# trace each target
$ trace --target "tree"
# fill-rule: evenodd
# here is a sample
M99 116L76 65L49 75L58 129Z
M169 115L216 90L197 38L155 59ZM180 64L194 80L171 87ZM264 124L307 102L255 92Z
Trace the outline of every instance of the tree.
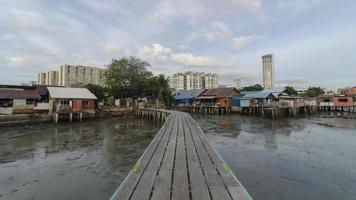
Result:
M161 74L156 78L157 86L158 86L157 88L158 90L156 91L158 100L162 102L166 105L171 105L171 104L173 101L173 97L171 87L170 89L168 78L167 78L162 74Z
M137 58L133 57L126 58L124 57L119 60L113 59L107 70L105 74L106 81L110 95L116 99L119 98L128 98L145 97L152 97L169 106L173 100L173 95L168 83L169 83L168 78L161 74L157 76L153 76L151 72L146 69L150 64Z
M259 84L255 84L255 85L244 87L240 90L242 91L262 91L264 88Z
M103 86L92 84L88 84L84 87L86 88L95 95L98 99L99 100L104 100L106 96L106 88L103 87Z
M293 86L286 86L285 88L290 95L298 95L298 93L294 88Z
M304 96L308 97L313 98L317 97L325 93L324 91L325 90L319 87L309 87L305 92Z
M152 73L146 69L150 64L137 58L133 57L128 58L124 57L119 60L113 59L107 70L105 74L106 82L108 86L110 92L113 97L118 98L126 98L135 96L144 95L146 80L152 77Z

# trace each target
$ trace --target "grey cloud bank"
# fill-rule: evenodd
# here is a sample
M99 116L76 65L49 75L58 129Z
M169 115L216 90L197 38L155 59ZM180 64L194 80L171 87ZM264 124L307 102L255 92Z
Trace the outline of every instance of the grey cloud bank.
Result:
M194 70L218 73L221 77L222 84L226 84L233 78L241 78L249 82L261 82L262 71L261 56L266 53L275 53L275 68L278 84L282 86L290 84L300 87L306 87L310 85L318 85L334 89L348 85L356 85L356 80L353 76L356 72L355 42L356 28L356 2L344 0L282 0L276 1L246 0L200 1L196 0L124 1L66 0L62 1L4 0L0 9L0 84L17 84L35 79L36 72L55 68L61 64L88 64L101 67L114 58L131 55L137 56L150 62L152 72L169 74L178 71Z

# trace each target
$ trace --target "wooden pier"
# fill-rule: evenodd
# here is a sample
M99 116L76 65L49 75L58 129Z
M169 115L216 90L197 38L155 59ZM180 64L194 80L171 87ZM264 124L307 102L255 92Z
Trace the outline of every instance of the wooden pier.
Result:
M212 106L174 106L176 107L172 107L169 109L184 112L186 112L196 114L207 114L205 115L214 114L227 115L231 114L232 110L231 107Z
M208 142L203 132L189 114L181 112L173 111L146 109L142 109L136 113L140 116L157 119L162 119L167 118L164 124L142 156L110 199L129 200L167 200L171 199L188 200L198 200L252 199L245 189L235 176L228 166L221 158L212 146Z

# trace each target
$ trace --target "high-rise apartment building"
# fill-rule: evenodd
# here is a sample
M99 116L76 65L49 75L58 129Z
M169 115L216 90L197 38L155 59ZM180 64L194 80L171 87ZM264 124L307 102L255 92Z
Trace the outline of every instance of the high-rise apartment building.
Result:
M218 86L218 76L219 75L215 74L200 72L187 72L183 73L177 73L173 74L170 78L170 83L171 87L177 90L182 90L201 89L210 89L217 88Z
M263 56L262 55L263 69L263 85L264 89L272 89L274 86L274 58L273 54L268 54Z
M62 65L61 67L60 65L59 76L59 85L62 86L83 86L88 84L92 84L104 86L105 85L105 81L104 77L105 69L98 68L79 65L73 66L75 65Z
M46 85L47 77L46 79L47 75L48 74L41 72L37 74L37 85Z
M48 71L47 74L46 84L44 85L57 86L59 85L59 72L57 71Z

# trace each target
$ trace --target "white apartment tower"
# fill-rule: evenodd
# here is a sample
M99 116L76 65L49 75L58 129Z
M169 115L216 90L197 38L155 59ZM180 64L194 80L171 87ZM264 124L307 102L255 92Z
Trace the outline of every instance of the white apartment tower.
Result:
M264 89L270 89L274 88L274 55L272 54L262 55L263 69L263 85Z
M187 72L183 73L176 73L172 75L170 79L170 83L171 87L177 90L183 90L202 89L210 89L217 88L218 86L218 78L217 74L206 73L202 72Z
M104 76L105 70L100 68L84 66L80 65L72 66L74 65L62 65L61 67L60 65L59 76L59 85L62 86L83 86L88 84L92 84L104 86L105 84Z
M37 74L37 85L46 85L47 77L46 79L47 75L48 74L41 72Z
M47 77L46 84L44 85L57 86L59 85L59 72L57 71L49 71L48 70L47 75L46 79Z

